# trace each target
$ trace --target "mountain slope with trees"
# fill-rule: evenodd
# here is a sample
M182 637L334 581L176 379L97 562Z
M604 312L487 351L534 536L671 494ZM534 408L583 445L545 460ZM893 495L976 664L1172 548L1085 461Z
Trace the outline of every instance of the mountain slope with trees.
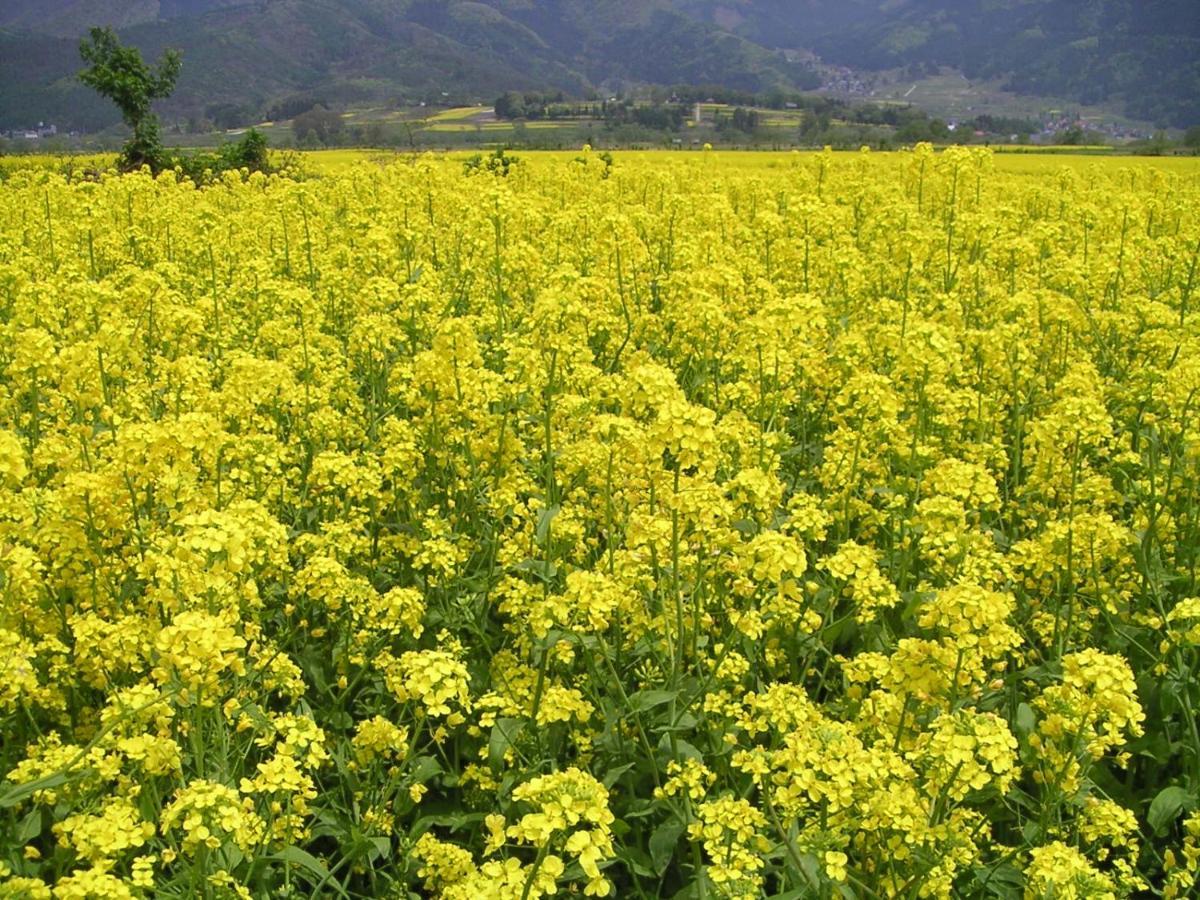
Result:
M767 47L802 47L816 51L828 62L867 69L954 67L972 79L996 79L1013 92L1068 98L1084 104L1107 102L1120 105L1128 116L1167 125L1183 126L1200 122L1200 4L1191 0L836 0L679 0L678 5L699 20L728 28Z
M306 98L332 105L497 96L507 90L560 90L576 96L638 84L716 84L749 91L817 86L815 74L782 51L811 48L829 62L861 68L953 66L973 78L997 79L1014 91L1123 105L1130 116L1179 127L1200 122L1200 18L1193 0L699 0L486 0L10 0L0 8L0 128L22 127L38 119L89 130L113 123L113 113L76 83L78 38L92 25L113 25L123 39L151 57L177 46L186 62L178 89L163 112L176 118L209 116L216 107L232 118L254 118L282 101L303 104Z
M587 2L428 2L424 0L174 0L148 4L140 0L35 0L19 0L0 15L0 127L20 127L32 118L54 120L67 127L94 128L112 121L111 113L79 89L73 78L80 65L71 29L84 24L116 24L122 39L153 57L169 46L181 49L186 63L178 89L165 111L176 116L200 115L214 103L258 112L291 95L310 95L332 104L440 98L442 94L490 98L506 90L552 88L580 95L605 84L711 82L756 89L814 85L812 73L786 62L780 53L678 12L667 2L614 2L599 11Z
M1083 0L1067 3L1050 0L911 0L901 5L885 20L825 34L814 42L815 49L830 59L874 68L916 63L953 66L972 78L997 78L1014 92L1068 97L1082 103L1119 102L1128 116L1167 125L1183 126L1200 122L1200 6L1193 0Z

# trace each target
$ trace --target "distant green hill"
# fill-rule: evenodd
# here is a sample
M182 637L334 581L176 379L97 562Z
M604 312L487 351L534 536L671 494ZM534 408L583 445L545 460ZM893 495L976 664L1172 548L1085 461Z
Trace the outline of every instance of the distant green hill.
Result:
M1106 102L1121 105L1129 117L1178 126L1200 123L1200 2L1196 0L836 0L679 0L677 5L702 21L723 25L767 47L802 47L816 51L827 61L865 69L887 69L914 65L955 67L973 79L1000 79L1007 88L1018 93L1064 97L1086 104Z
M1200 122L1200 0L603 0L154 0L5 0L0 6L0 128L20 127L42 119L66 127L94 129L116 121L115 111L76 84L78 39L90 24L112 25L149 55L173 45L185 53L180 86L165 111L169 117L199 115L218 104L253 116L290 97L336 104L495 97L506 90L559 89L577 95L637 84L710 83L749 90L816 86L810 70L787 61L783 49L813 49L829 62L862 68L954 66L974 78L996 78L1015 91L1122 105L1129 116L1177 126Z
M847 28L827 31L812 42L815 49L829 59L866 67L889 67L917 63L953 66L972 78L1000 78L1015 92L1069 97L1082 103L1119 102L1130 117L1179 126L1200 123L1200 2L1192 0L915 0L891 4L888 15Z
M91 129L116 121L115 111L74 84L78 38L90 24L115 24L123 39L153 56L169 45L183 50L184 68L176 94L166 106L168 116L199 115L213 103L232 104L258 111L290 96L305 94L332 104L440 99L442 95L490 99L509 89L556 88L575 94L632 83L718 83L756 90L779 86L814 86L812 73L788 63L782 54L676 11L669 2L622 0L600 4L578 0L463 2L436 0L138 0L17 0L0 11L0 128L21 126L42 118L65 126Z

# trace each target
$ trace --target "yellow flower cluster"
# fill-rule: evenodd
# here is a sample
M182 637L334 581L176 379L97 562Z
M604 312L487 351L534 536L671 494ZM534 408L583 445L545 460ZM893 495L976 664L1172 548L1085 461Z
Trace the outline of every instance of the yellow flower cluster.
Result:
M764 865L763 854L770 850L771 844L760 833L766 826L766 818L763 813L745 800L726 796L700 804L697 810L697 820L689 826L689 837L701 843L710 862L706 873L715 885L718 896L732 900L749 900L761 896L763 881L760 873Z
M180 831L180 844L185 855L194 856L199 849L218 850L229 840L244 852L252 851L262 839L264 825L254 812L252 804L242 798L236 790L216 782L197 780L180 789L171 801L163 809L161 827L165 836L172 838Z
M1062 683L1048 686L1035 701L1035 707L1044 714L1031 741L1040 752L1041 771L1034 776L1040 780L1050 779L1066 790L1079 789L1081 773L1090 762L1124 745L1127 736L1140 736L1144 714L1137 697L1132 673L1124 660L1089 648L1064 658Z
M426 716L447 717L453 725L463 722L463 712L470 710L469 675L464 664L449 653L439 650L407 651L398 658L385 651L376 658L376 664L384 674L386 684L397 700L403 703L415 700ZM452 701L458 710L451 708Z
M506 829L507 837L517 842L545 850L561 847L561 851L575 859L587 880L584 893L590 896L607 896L611 886L602 876L599 865L614 854L610 828L615 818L608 807L608 790L587 773L575 768L535 778L517 787L511 795L515 801L534 807L534 811L526 813ZM541 852L543 863L556 857Z
M1083 900L1088 897L1097 900L1116 900L1118 895L1112 880L1096 869L1083 854L1076 849L1060 842L1054 842L1045 846L1035 848L1030 851L1030 861L1026 875L1025 897L1029 900L1050 896L1067 900Z

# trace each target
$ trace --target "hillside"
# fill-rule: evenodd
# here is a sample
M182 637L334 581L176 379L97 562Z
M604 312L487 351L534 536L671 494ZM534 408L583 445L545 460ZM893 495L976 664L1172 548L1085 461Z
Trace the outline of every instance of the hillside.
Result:
M151 56L169 45L183 50L185 65L177 93L164 110L169 117L201 116L214 105L232 106L250 119L281 100L310 98L341 104L493 97L507 90L556 89L575 94L616 90L636 84L713 83L754 91L777 86L812 88L819 83L808 67L788 62L783 50L814 49L826 62L863 69L956 67L972 78L996 79L1015 92L1065 97L1083 103L1110 102L1133 117L1176 126L1200 122L1200 19L1193 0L784 0L621 0L600 4L578 0L489 0L480 3L433 0L8 0L0 9L0 128L20 127L39 119L91 130L116 121L115 110L75 84L78 39L91 24L109 24Z
M720 83L755 90L777 86L814 86L810 71L787 63L780 53L679 12L666 2L611 2L598 12L590 3L567 0L534 3L494 0L490 3L389 0L175 0L171 2L100 0L17 0L0 17L0 128L22 126L35 117L89 130L116 121L115 112L73 83L79 65L76 46L88 23L115 25L125 40L153 56L169 45L183 50L184 68L177 92L165 109L169 116L197 115L214 103L235 104L253 112L297 93L332 103L438 99L443 95L490 98L508 89L554 88L576 94L633 83Z
M814 40L813 48L829 60L872 69L918 64L952 66L972 78L1000 78L1015 92L1069 97L1081 103L1116 102L1132 118L1179 126L1200 122L1200 6L1193 0L1084 0L1067 3L1050 0L910 0L895 4L886 17L863 19L863 24L826 31Z

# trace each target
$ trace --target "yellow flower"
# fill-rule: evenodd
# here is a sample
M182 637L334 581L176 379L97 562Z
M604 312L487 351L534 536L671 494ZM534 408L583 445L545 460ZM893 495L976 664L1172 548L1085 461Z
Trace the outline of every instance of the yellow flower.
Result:
M95 865L116 860L127 850L142 847L156 832L154 824L144 820L129 800L115 799L108 802L98 815L77 814L68 817L56 825L54 829L61 843L72 847L80 857Z
M1061 897L1065 900L1082 900L1089 897L1098 900L1114 900L1117 896L1111 879L1093 867L1079 851L1058 841L1030 850L1030 861L1026 869L1026 886L1024 896L1030 900L1047 896Z

